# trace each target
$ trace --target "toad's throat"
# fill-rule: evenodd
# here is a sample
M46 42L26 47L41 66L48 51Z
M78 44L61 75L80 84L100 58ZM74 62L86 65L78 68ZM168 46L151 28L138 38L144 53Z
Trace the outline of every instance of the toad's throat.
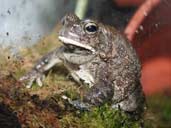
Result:
M58 37L60 41L61 41L66 45L71 45L76 46L81 48L86 49L90 51L94 54L95 54L95 49L90 46L83 44L80 43L76 41L65 37L60 36Z

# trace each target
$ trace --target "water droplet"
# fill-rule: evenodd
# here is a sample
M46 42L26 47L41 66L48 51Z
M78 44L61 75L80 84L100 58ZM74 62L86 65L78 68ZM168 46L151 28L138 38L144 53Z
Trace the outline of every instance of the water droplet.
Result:
M155 27L158 28L159 26L158 22L157 24L156 22Z
M6 32L6 35L9 36L9 32Z
M145 10L144 12L144 16L148 16L148 14Z
M139 28L142 32L144 29L142 25L141 24Z

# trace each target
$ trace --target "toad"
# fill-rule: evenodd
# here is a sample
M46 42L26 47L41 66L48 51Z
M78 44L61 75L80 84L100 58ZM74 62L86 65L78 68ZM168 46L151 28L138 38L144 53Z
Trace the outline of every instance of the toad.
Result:
M79 109L88 109L94 106L100 106L108 102L110 102L112 108L119 108L126 112L142 112L144 105L144 96L140 82L141 68L139 60L137 55L135 51L127 39L121 34L113 27L105 25L94 20L89 19L81 20L74 14L67 14L62 20L63 27L61 29L59 33L58 38L63 44L62 46L49 53L41 58L38 62L32 69L32 70L20 78L21 82L22 81L28 80L27 88L31 87L33 82L36 81L39 86L43 86L42 82L44 77L45 72L52 68L55 65L59 63L63 63L66 68L70 73L73 78L78 84L87 86L88 90L83 94L83 98L76 100L72 100L64 96L62 97L69 100L72 105Z

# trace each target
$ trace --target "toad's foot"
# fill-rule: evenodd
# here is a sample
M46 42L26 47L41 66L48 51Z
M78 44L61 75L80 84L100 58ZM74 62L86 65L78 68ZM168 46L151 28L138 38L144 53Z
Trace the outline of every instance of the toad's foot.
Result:
M90 109L92 106L90 104L82 102L79 100L72 100L68 97L64 95L61 97L65 100L67 100L67 102L76 108L76 109L84 111L90 111Z
M106 81L98 81L100 82L96 84L85 93L81 99L81 97L77 100L72 100L66 96L62 96L62 98L68 101L71 105L80 110L85 110L89 111L92 107L102 106L101 105L110 101L111 101L111 100L113 96L113 87L112 87L110 82Z
M22 81L27 81L26 86L26 88L31 88L32 85L35 80L36 82L38 85L38 86L42 87L43 83L41 82L45 79L45 75L42 73L35 70L33 70L31 71L25 75L20 78L19 80Z

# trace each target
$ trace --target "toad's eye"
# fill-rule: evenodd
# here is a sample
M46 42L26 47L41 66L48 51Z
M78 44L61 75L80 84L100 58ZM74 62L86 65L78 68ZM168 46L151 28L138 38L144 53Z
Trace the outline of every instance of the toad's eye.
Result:
M87 33L89 34L93 34L97 32L98 28L98 26L94 23L90 22L90 23L85 24L84 28Z

